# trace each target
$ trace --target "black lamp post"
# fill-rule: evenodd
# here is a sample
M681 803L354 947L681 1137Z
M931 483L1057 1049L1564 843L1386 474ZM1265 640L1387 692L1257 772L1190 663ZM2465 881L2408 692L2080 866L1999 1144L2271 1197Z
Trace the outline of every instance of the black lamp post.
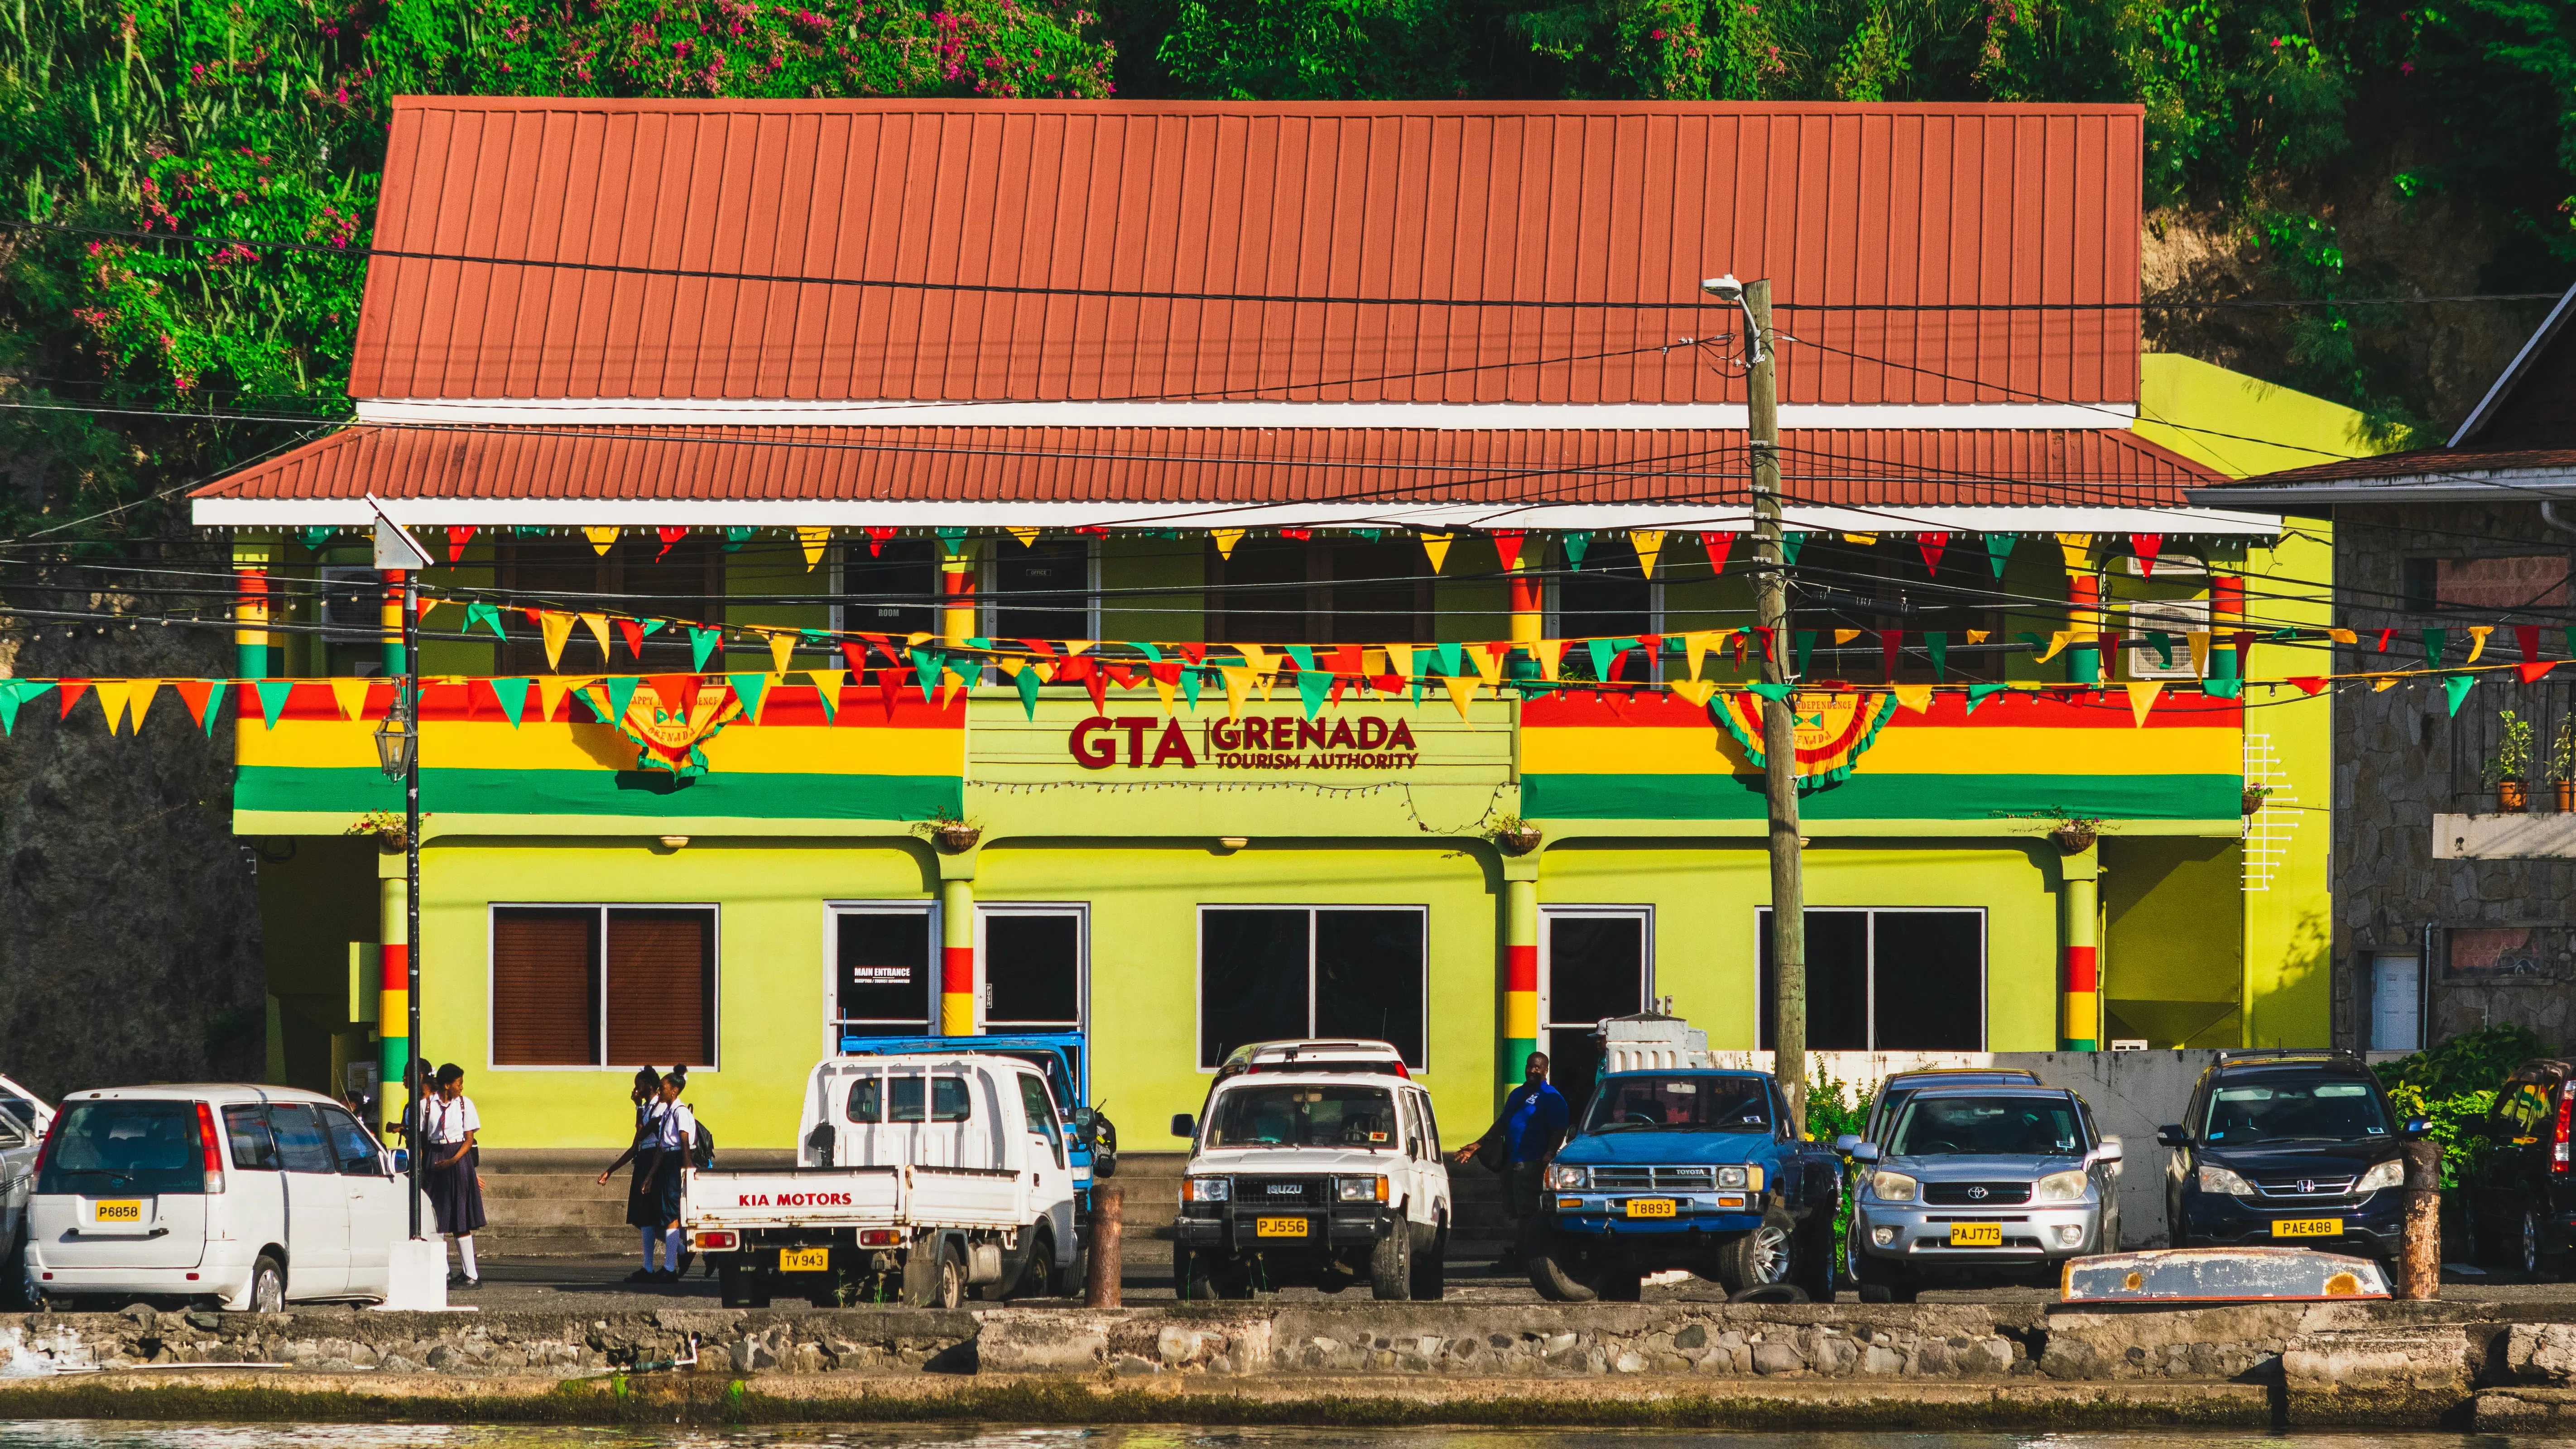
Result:
M421 817L419 763L420 682L417 633L419 572L430 562L415 540L389 518L370 494L367 501L376 510L375 563L379 571L401 570L403 581L401 612L401 668L394 678L395 698L374 736L382 772L403 781L406 798L406 904L405 955L408 1046L405 1089L405 1131L409 1185L409 1237L422 1238L421 1185L424 1146L420 1140L422 1070L420 984Z

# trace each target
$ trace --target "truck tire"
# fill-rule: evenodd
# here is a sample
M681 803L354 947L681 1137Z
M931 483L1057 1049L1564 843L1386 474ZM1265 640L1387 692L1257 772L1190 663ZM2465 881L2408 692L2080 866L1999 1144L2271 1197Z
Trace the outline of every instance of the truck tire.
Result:
M1394 1229L1379 1240L1369 1256L1372 1296L1379 1301L1405 1301L1410 1297L1412 1252L1410 1226L1400 1221Z
M967 1269L962 1252L956 1244L947 1244L940 1250L933 1300L929 1306L952 1310L960 1308L965 1300L967 1285Z
M1715 1262L1717 1279L1730 1295L1752 1288L1790 1280L1795 1252L1795 1223L1784 1210L1773 1208L1757 1228L1733 1238L1718 1249Z
M1439 1301L1445 1298L1445 1253L1447 1225L1444 1219L1434 1224L1427 1250L1418 1248L1413 1252L1409 1286L1411 1298L1416 1301Z
M1048 1296L1053 1292L1055 1247L1050 1224L1042 1221L1023 1230L1023 1239L1028 1246L1019 1268L1006 1289L993 1295L1003 1299Z
M938 1306L943 1268L949 1255L944 1238L934 1233L916 1237L907 1248L902 1273L902 1303L909 1307L927 1307Z
M767 1308L770 1304L769 1283L764 1275L755 1270L731 1263L721 1266L718 1275L722 1306L729 1308Z

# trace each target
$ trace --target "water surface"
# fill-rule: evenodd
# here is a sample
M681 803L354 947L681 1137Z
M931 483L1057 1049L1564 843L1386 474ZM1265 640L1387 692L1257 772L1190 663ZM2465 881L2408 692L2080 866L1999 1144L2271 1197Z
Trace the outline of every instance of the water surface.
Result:
M1124 1426L1098 1429L848 1425L711 1428L564 1427L560 1426L215 1424L71 1420L0 1421L0 1449L2383 1449L2541 1449L2568 1441L2534 1436L2397 1433L2199 1431L2000 1433L1737 1433L1658 1430L1222 1429Z

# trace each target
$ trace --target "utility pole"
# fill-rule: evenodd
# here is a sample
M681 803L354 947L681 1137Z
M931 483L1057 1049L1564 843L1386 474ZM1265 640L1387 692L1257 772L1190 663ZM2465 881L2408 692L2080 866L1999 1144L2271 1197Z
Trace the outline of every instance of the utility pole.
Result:
M1790 695L1764 701L1763 726L1773 933L1775 1073L1787 1098L1792 1131L1803 1137L1807 1115L1807 994L1800 812L1796 781L1795 718ZM1748 428L1757 569L1755 584L1757 622L1769 632L1762 673L1769 684L1792 685L1786 562L1781 524L1778 406L1769 281L1743 283L1742 299L1748 327Z
M403 602L403 636L405 671L396 683L412 736L412 747L405 762L404 781L406 800L406 995L411 1058L408 1065L407 1122L409 1237L422 1239L422 1182L426 1144L422 1140L420 1087L427 1059L421 1054L420 960L421 852L420 764L421 678L418 655L418 567L406 571Z

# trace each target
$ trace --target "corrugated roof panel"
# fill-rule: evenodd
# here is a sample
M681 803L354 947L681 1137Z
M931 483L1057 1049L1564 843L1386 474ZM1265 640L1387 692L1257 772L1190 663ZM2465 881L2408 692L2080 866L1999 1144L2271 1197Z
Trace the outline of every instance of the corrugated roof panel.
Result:
M1783 304L2113 304L2113 311L1874 313L1846 331L1863 358L1790 353L1783 380L1788 401L2133 400L2137 278L2141 115L2135 107L1936 107L1603 103L1542 106L932 102L688 102L436 97L399 100L376 239L390 251L770 276L642 276L490 262L379 257L369 270L351 391L361 397L1087 398L1292 396L1404 401L1719 401L1739 387L1692 350L1636 351L1729 325L1696 284L1716 271L1772 276ZM1234 294L1664 304L1645 311L1234 300ZM976 291L984 286L1218 293L1210 300ZM1784 311L1792 332L1833 315Z

